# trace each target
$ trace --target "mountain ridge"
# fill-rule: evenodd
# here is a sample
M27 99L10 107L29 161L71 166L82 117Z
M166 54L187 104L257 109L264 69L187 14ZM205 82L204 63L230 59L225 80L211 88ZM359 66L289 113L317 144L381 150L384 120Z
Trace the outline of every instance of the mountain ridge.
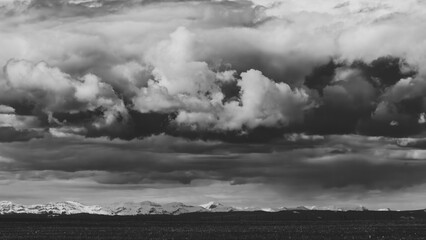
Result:
M339 208L334 206L326 207L308 206L272 208L266 207L233 207L217 202L211 202L199 205L190 205L178 202L174 202L162 204L149 201L133 202L118 202L107 206L93 205L87 205L74 201L51 202L44 204L37 204L27 205L14 203L10 201L0 201L0 215L13 214L36 214L59 215L90 214L99 215L122 216L149 215L177 215L189 213L198 213L203 212L207 213L224 212L233 212L237 211L244 212L251 212L255 211L270 212L291 211L295 212L304 211L341 211L345 212L350 211L371 211L362 205L348 208ZM372 211L393 211L388 208L382 208Z

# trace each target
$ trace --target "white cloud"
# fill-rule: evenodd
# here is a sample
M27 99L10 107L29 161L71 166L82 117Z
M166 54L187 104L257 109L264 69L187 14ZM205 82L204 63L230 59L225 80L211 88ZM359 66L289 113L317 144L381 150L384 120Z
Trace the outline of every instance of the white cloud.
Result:
M25 100L34 102L40 110L48 114L55 112L72 112L94 110L99 107L105 108L104 119L99 120L104 124L108 125L112 123L114 113L126 115L126 110L122 101L115 94L111 86L105 83L101 82L99 78L92 74L88 74L79 79L75 79L57 68L48 66L44 61L36 64L23 60L10 60L4 69L7 77L6 82L8 89L2 94L12 96L9 98L16 98L16 102Z
M299 123L303 118L303 112L308 105L309 95L302 89L298 89L292 90L289 85L282 83L276 83L262 75L260 71L254 70L250 70L241 74L241 80L238 80L237 85L241 87L240 96L241 101L233 101L217 106L210 111L205 113L181 111L175 120L180 124L194 124L202 128L206 128L211 127L218 130L239 130L244 126L250 129L262 126L265 127L286 127L293 123Z
M0 127L12 127L16 129L29 129L36 128L40 127L40 122L36 117L32 116L21 116L10 113L6 113L8 114L0 114Z
M0 106L0 114L11 114L15 113L15 109L9 106L1 105Z
M244 125L250 128L254 128L260 126L270 127L281 126L287 126L294 122L300 122L303 117L303 111L306 107L308 102L308 94L302 89L298 89L292 90L289 85L282 83L276 83L264 76L260 71L251 70L241 74L241 81L237 82L241 89L241 106L232 103L225 106L225 112L232 115L231 120L226 124L230 124L230 128L240 128Z

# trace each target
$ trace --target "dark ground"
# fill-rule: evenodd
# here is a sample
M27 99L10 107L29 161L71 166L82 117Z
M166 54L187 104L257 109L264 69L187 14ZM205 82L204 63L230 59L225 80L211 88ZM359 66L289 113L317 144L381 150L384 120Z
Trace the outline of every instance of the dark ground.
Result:
M218 213L207 213L187 214L176 216L138 216L114 217L89 215L57 216L14 215L0 216L0 240L17 239L41 240L82 239L185 239L198 240L251 239L255 240L290 239L320 239L329 240L360 239L426 239L426 213L422 211L398 212L342 212L320 211L287 211L276 213L250 212Z

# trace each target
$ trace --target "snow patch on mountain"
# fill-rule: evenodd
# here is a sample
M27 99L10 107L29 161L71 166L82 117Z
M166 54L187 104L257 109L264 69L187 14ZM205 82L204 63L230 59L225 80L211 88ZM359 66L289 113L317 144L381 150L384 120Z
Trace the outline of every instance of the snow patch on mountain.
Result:
M283 207L279 209L282 211L310 211L314 210L319 211L369 211L369 209L364 206L361 205L359 206L339 207L335 206L308 206L288 207Z
M136 215L157 214L164 214L161 210L161 205L153 202L148 201L145 201L141 202L132 202L116 203L110 206L110 210L113 214L114 215Z
M68 201L52 203L43 204L27 205L16 204L8 201L4 201L0 203L0 215L7 214L24 214L22 213L31 214L43 214L58 215L85 214L110 215L112 213L102 208L101 206L93 205L84 205L80 203L73 201Z
M239 210L233 207L227 206L223 204L216 202L210 202L205 204L199 205L202 207L212 212L227 212Z
M176 203L171 203L165 204L163 205L163 209L175 215L186 213L201 212L206 212L208 211L204 208L200 206L194 206L186 205L182 203L174 202Z
M155 215L159 214L172 215L177 215L186 213L201 212L206 212L207 210L201 207L188 205L181 203L177 202L164 204L163 205L156 203L148 201L142 202L135 202L117 203L110 206L110 211L115 215Z

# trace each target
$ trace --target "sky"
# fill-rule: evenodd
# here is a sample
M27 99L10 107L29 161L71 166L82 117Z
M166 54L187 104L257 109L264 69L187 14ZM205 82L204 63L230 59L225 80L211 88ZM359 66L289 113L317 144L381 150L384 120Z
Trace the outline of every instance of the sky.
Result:
M72 200L88 204L105 204L127 201L182 202L196 205L212 201L240 207L325 206L350 206L363 205L369 208L415 209L426 208L426 34L426 0L351 0L238 0L230 1L208 0L0 0L0 199L25 204Z

